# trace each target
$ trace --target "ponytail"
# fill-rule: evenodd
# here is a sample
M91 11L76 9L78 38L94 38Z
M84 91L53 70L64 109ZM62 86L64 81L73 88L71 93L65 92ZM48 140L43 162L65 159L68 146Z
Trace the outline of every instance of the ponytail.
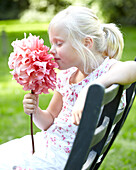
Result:
M121 58L123 50L124 44L123 38L122 34L119 29L116 25L111 23L112 24L103 24L101 25L103 32L104 30L106 41L106 48L104 52L105 55L111 57L109 58L114 58L118 60Z

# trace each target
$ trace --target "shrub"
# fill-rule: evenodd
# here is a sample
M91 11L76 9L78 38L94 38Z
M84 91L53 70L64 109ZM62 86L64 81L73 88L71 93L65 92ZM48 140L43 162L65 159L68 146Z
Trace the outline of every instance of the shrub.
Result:
M127 25L136 25L136 11L135 13L136 5L136 0L109 0L111 1L107 0L97 0L97 4L98 3L103 16L106 20L108 22L113 22L118 24ZM93 2L96 2L96 0L93 0Z

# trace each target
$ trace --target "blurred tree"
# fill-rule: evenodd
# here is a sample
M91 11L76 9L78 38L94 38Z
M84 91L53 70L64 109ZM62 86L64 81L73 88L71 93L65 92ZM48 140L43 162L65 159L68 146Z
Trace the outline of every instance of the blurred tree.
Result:
M72 4L71 3L70 0L65 0L67 1L61 0L29 0L30 5L28 10L26 10L21 14L21 18L20 18L22 22L35 22L42 21L40 22L44 21L42 22L50 21L50 20L53 16L55 14L59 11L68 6Z
M95 0L91 0L91 4L92 2L96 2L98 3L103 16L107 22L114 22L118 24L127 25L136 25L136 0ZM89 3L88 4L89 6Z
M69 5L71 5L71 3L67 0L68 1L62 0L29 0L30 4L30 8L32 9L36 9L38 11L46 12L51 6L55 7L53 8L54 10L54 14L61 10L62 9Z
M19 17L20 12L21 12L29 7L29 0L0 0L0 20L13 19L18 19Z
M64 0L0 0L0 20L13 19L18 19L22 13L22 12L26 10L28 13L28 9L30 11L36 11L45 13L46 12L50 10L52 10L53 15L54 14L58 12L60 10L64 8L72 3Z

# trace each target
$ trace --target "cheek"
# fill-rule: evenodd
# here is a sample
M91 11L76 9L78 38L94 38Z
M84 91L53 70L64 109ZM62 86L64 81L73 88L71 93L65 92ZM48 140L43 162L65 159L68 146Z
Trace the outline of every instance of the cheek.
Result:
M64 49L59 49L61 50L57 50L59 51L57 52L59 56L61 59L61 60L65 60L68 59L68 51Z
M66 47L64 48L65 47L61 48L57 51L58 55L61 59L62 61L69 62L74 62L72 61L76 58L74 57L77 56L77 54L75 54L75 50L72 49L74 48L70 48Z
M63 58L64 53L63 50L58 50L57 53L61 59L62 58Z

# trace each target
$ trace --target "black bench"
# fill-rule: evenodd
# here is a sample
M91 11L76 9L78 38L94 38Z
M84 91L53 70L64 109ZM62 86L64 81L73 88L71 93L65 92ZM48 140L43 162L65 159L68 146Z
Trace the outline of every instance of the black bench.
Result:
M132 83L129 87L115 84L106 89L102 86L97 84L92 85L89 87L84 108L82 116L76 137L69 157L64 170L94 170L98 169L108 152L115 139L123 125L126 119L131 107L135 97L136 92L135 87L136 89L136 83ZM124 89L126 89L126 105L125 109L118 109L121 97Z

